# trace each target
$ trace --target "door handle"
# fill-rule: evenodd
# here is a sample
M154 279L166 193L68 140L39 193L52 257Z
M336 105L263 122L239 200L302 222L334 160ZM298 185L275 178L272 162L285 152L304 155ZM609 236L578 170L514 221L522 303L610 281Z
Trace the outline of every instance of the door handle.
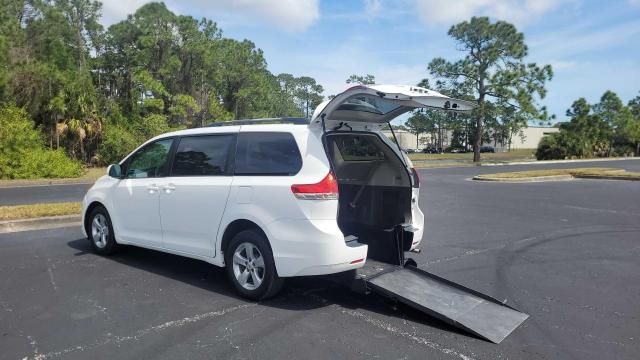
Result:
M153 193L159 191L160 189L160 187L156 184L152 184L146 187L148 188L149 193Z
M170 183L161 187L167 193L169 193L175 190L176 188L174 184Z

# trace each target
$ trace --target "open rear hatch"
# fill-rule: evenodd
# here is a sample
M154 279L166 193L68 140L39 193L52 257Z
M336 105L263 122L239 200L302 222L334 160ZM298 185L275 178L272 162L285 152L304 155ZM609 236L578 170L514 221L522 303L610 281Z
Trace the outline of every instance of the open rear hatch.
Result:
M337 180L339 197L338 225L345 236L369 245L368 258L395 264L396 255L387 248L393 243L394 230L398 224L412 224L412 181L405 165L396 152L376 133L360 131L331 131L326 134L326 142L334 173ZM413 233L408 231L404 236L407 241L403 250L410 250Z
M407 159L398 146L377 131L382 127L389 126L389 122L400 115L417 108L430 108L454 111L470 111L475 107L475 103L448 97L435 91L415 86L393 85L359 85L350 88L317 107L310 123L310 127L322 127L324 132L323 141L339 186L339 203L338 224L345 235L369 245L369 258L382 261L391 261L387 247L392 243L393 231L398 225L403 225L405 243L401 247L406 251L411 250L413 231L417 230L412 225L412 208L417 206L418 188Z
M385 125L400 115L418 108L429 108L462 112L471 111L476 106L474 102L451 98L435 91L415 86L397 85L360 85L350 88L332 99L321 104L315 110L311 120L311 126L323 126L328 130L334 129L342 123L346 123L351 126Z
M499 343L522 323L528 316L488 296L419 269L412 259L405 260L405 252L411 249L413 237L411 213L412 198L418 191L412 188L411 170L400 150L375 132L400 115L417 108L431 108L449 111L471 111L476 105L472 102L450 98L435 91L413 86L387 85L360 85L351 88L319 106L315 111L309 127L322 127L324 144L338 183L339 193L338 224L347 240L367 243L369 250L366 265L357 271L351 284L352 288L389 297L495 343Z

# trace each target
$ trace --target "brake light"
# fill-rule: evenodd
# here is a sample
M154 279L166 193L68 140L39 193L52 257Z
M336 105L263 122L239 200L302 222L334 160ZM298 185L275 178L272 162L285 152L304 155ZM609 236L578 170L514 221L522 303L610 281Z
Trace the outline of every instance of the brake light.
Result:
M313 184L295 184L291 186L291 190L296 198L304 200L336 200L338 197L338 187L337 180L331 171L320 182Z
M413 188L419 188L420 184L420 179L418 174L415 168L411 168L412 175L413 179Z

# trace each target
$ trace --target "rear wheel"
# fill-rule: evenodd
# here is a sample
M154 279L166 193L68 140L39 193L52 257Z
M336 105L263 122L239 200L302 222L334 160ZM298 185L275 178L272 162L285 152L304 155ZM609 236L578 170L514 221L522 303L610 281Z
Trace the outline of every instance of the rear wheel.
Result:
M100 255L110 255L116 250L118 246L116 242L110 216L104 207L98 206L92 210L89 216L89 222L87 228L88 239L91 243L93 250Z
M272 253L265 237L259 232L255 230L246 230L237 234L230 242L228 247L225 252L226 271L231 281L238 292L244 297L254 300L259 300L268 298L273 296L281 290L284 280L278 277L276 271Z

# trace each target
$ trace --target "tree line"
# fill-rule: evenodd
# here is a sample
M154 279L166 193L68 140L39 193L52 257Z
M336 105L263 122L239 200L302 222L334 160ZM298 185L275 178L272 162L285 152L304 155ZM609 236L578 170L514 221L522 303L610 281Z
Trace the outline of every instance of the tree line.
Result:
M640 155L640 94L625 105L616 93L606 90L598 103L590 105L585 98L576 99L566 113L570 120L559 124L559 132L544 137L541 141L536 152L536 156L539 160L548 159L583 158Z
M147 3L124 20L105 29L100 23L102 3L95 0L0 0L0 178L74 176L87 164L104 165L118 160L146 139L164 132L232 119L289 116L310 116L317 105L323 101L323 87L310 77L270 73L262 51L250 41L226 38L215 22L172 13L163 3ZM422 80L418 85L436 90L447 95L476 102L478 108L467 114L423 109L413 112L404 126L415 134L431 133L437 147L442 147L445 134L452 133L451 145L474 147L474 161L480 161L480 145L484 143L507 145L531 122L546 124L555 119L539 103L546 95L546 85L553 75L551 66L527 62L528 49L523 36L512 24L483 17L474 17L451 27L448 32L463 56L453 62L437 56L426 66L432 81ZM571 120L560 125L560 132L544 139L540 144L539 158L552 158L606 156L640 151L640 96L625 105L613 92L607 92L598 104L592 106L583 99L577 100L567 113ZM373 84L375 76L353 74L345 83Z
M16 123L17 119L31 121L41 140L38 149L60 152L83 164L106 164L118 160L145 139L170 130L204 125L211 122L233 119L281 116L309 116L323 99L323 87L311 77L269 73L263 52L250 41L226 38L215 22L172 13L163 3L147 3L122 21L104 29L100 22L102 3L93 0L0 0L0 105ZM0 168L0 177L12 177L11 170ZM4 158L17 157L17 152L1 154ZM2 135L3 146L9 140L8 133ZM21 167L19 163L12 159L14 167Z

